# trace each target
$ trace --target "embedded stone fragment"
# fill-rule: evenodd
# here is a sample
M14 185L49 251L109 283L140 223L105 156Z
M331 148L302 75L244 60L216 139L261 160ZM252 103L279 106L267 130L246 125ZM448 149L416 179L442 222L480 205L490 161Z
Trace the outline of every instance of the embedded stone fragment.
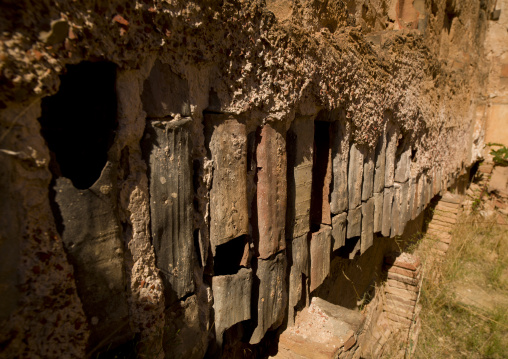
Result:
M362 197L362 201L366 201L373 196L374 176L374 159L375 151L371 151L365 156L364 163L363 174Z
M401 185L400 200L401 205L400 206L400 219L399 234L397 235L402 235L406 224L409 220L410 216L409 208L410 184L410 179Z
M124 328L128 327L129 308L125 294L126 283L124 267L123 246L120 223L117 212L117 190L116 183L117 173L112 163L108 161L100 177L93 186L85 190L77 190L69 179L62 177L58 178L55 185L56 199L62 218L64 227L62 238L69 262L73 265L78 293L82 301L84 310L89 320L93 324L90 342L97 344L105 337L111 338L111 342L120 342L130 335L128 329L118 333L118 328Z
M348 208L348 172L349 154L351 130L350 123L343 118L342 118L337 121L332 122L330 130L331 134L332 162L332 170L333 174L331 200L331 211L334 215L346 211Z
M419 182L419 188L420 192L419 197L419 204L418 215L422 213L422 212L425 208L426 204L425 203L426 194L425 196L426 188L426 177L423 173L420 177Z
M386 148L385 176L385 187L389 187L393 186L394 182L395 162L396 153L399 131L397 127L391 122L388 122L386 128L386 139L387 143Z
M314 122L309 118L305 117L301 117L294 120L287 134L288 174L287 214L286 237L290 239L299 237L309 232L310 228L310 213L312 182L313 151L314 133Z
M428 178L427 176L426 189L426 196L425 205L427 206L429 204L433 197L433 179L430 175Z
M394 237L400 235L400 229L401 225L400 221L401 203L401 187L398 183L394 183L394 193L392 206L391 217L391 226L390 237Z
M192 186L193 182L192 163L192 143L190 129L192 119L186 118L175 121L147 121L143 146L144 154L148 164L150 203L151 229L157 265L170 288L166 296L168 304L194 291L193 270L194 249L193 226L193 206L194 192Z
M312 234L310 245L311 266L310 281L310 292L314 291L318 287L322 284L325 279L329 274L330 270L331 242L331 228L328 226L323 226L319 231Z
M407 221L416 219L415 212L415 204L417 193L416 194L417 188L417 183L416 178L411 178L409 183L410 185L409 192L408 213L408 217Z
M214 171L210 193L210 238L213 252L217 246L242 235L248 234L247 178L247 139L245 125L240 123L230 115L205 115L205 121L213 126L210 143L210 148Z
M384 132L380 137L377 144L375 151L375 165L374 184L373 191L376 193L381 193L385 186L385 175L386 153L386 146L387 138Z
M394 181L401 183L405 182L409 179L410 175L411 153L411 146L401 153L399 157L397 158L394 177Z
M214 302L213 306L215 317L215 327L216 339L218 343L222 343L222 336L225 330L240 322L251 318L251 300L252 278L252 269L242 268L237 273L232 275L214 276L212 279L212 287L214 298Z
M361 149L354 143L352 143L350 151L350 155L348 175L348 183L349 205L350 209L358 207L361 203L362 196L363 170L364 155Z
M161 118L178 114L185 116L190 116L190 95L188 83L186 79L182 78L171 70L171 65L161 63L158 59L154 64L149 76L145 81L143 85L142 101L143 105L143 110L147 113L147 117L154 118Z
M257 325L250 339L250 344L257 344L262 340L268 330L274 330L282 324L286 312L287 300L286 273L286 259L285 254L281 252L271 259L257 259L258 267L256 272L256 276L259 281L259 291L257 307Z
M441 169L439 168L434 168L433 173L433 195L436 195L440 193L441 189Z
M388 237L390 236L392 221L392 206L394 194L393 186L389 188L385 188L384 194L383 207L382 227L381 232L384 237Z
M373 243L374 227L374 211L375 201L373 196L370 199L362 204L362 220L361 243L361 253L363 254L367 249L371 247Z
M347 229L346 236L348 239L354 237L360 236L361 234L362 209L360 208L363 206L359 206L359 207L352 209L349 210L347 217Z
M382 231L383 216L384 194L383 192L379 193L375 193L374 196L374 232L376 233Z
M309 244L308 235L306 234L294 239L291 243L291 248L292 264L290 268L289 287L288 325L290 326L294 324L295 312L298 308L304 307L307 303L304 302L308 299L308 281L310 269L309 254Z
M259 235L255 240L259 257L265 259L285 248L285 231L287 195L286 178L286 149L285 136L271 125L266 123L261 130L261 137L256 151L257 165L258 169L257 174L257 216Z
M338 249L345 245L346 238L347 220L347 213L344 212L332 218L332 237L333 243L332 247L333 251Z

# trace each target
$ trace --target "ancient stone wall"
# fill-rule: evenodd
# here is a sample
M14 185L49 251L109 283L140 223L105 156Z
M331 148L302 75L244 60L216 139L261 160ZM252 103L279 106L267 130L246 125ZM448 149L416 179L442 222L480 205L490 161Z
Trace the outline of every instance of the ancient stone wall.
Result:
M476 160L483 133L477 110L487 77L482 51L493 1L414 0L338 1L95 1L4 1L0 6L0 202L2 217L0 228L0 286L3 298L0 307L0 353L7 357L81 357L126 352L142 357L199 358L209 355L254 356L266 352L277 330L293 323L296 315L316 295L353 310L372 283L372 273L361 268L382 266L384 252L392 251L398 237L421 221L421 213L432 197L447 189Z
M485 94L485 99L482 105L477 109L480 115L485 123L485 143L499 143L508 146L508 131L507 127L508 109L508 35L507 29L508 25L508 1L504 0L498 0L489 18L489 28L486 36L485 49L485 55L488 60L489 66L489 76L488 85ZM489 159L490 147L485 147L484 156ZM499 149L499 147L494 147L494 149Z

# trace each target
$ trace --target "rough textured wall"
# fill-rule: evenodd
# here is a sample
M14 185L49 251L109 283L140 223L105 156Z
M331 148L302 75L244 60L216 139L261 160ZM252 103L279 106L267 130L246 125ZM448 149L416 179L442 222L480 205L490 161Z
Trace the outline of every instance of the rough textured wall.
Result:
M491 14L489 24L485 45L485 55L489 62L489 78L488 85L485 95L485 105L478 109L478 112L482 113L486 119L486 127L485 142L501 143L508 147L508 131L507 127L508 109L508 32L508 1L500 0L496 2L494 10ZM485 157L489 157L488 148L484 153Z
M4 1L0 6L0 146L1 170L0 283L2 289L0 349L5 357L88 356L122 345L135 345L137 356L197 358L219 353L223 339L232 348L238 341L254 355L264 349L272 331L287 323L324 281L334 283L330 262L363 255L378 238L402 235L406 222L417 217L431 197L452 183L454 177L477 158L483 131L476 129L478 99L487 79L482 54L491 2L474 0L268 1L105 1L57 2Z

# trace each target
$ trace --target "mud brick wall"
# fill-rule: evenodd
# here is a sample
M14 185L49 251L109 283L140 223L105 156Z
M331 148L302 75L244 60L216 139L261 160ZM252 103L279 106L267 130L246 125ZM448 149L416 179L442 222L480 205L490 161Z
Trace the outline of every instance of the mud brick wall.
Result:
M453 185L477 159L484 132L477 108L483 104L482 92L488 79L483 46L494 1L306 1L82 1L1 3L0 8L0 284L0 354L6 357L88 357L134 353L140 357L193 358L265 354L277 331L292 325L298 312L323 293L352 311L373 277L368 265L381 267L383 255L409 227L414 228L430 200Z

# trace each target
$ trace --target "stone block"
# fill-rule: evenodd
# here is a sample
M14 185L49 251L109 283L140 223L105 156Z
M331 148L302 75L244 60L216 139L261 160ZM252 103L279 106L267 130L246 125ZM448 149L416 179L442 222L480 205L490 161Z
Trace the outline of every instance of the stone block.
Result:
M151 230L157 265L172 291L166 295L168 304L191 293L194 289L193 274L194 245L193 228L193 202L194 198L192 164L192 142L190 130L191 118L174 121L147 121L143 143L143 151L148 167L150 202Z
M359 206L359 207L352 209L349 210L347 217L347 227L346 236L348 239L351 238L356 237L361 235L362 210L362 206Z
M392 205L391 216L391 224L390 237L394 237L400 235L400 229L401 225L400 221L401 205L401 186L395 182L394 187L394 193Z
M428 178L427 176L426 189L426 194L425 205L427 206L431 201L433 197L433 178L429 176Z
M288 320L288 325L290 326L294 324L296 306L303 306L307 304L301 302L308 299L308 289L307 284L310 271L309 250L309 242L307 234L294 239L291 243L291 248L292 264L290 268L289 285L289 297Z
M426 206L425 200L426 198L426 178L425 174L420 175L419 184L419 188L420 192L419 199L419 204L418 215L422 213L424 210Z
M333 243L332 247L334 251L340 248L345 245L346 237L347 213L342 213L332 218L332 237Z
M377 144L375 152L375 167L374 182L374 186L373 191L376 193L382 193L385 186L385 174L386 154L386 150L387 138L384 132L380 137Z
M332 170L333 176L331 198L330 204L332 213L337 214L346 211L348 208L348 172L351 126L345 119L339 119L341 120L332 122L330 129L331 133L332 163Z
M394 181L401 183L405 182L409 179L410 175L411 155L411 149L410 147L401 152L396 161L395 172L394 177Z
M213 253L217 246L242 235L248 234L248 227L249 223L247 199L247 138L245 125L240 123L230 115L215 115L207 114L204 119L211 131L210 148L214 171L210 193L210 238Z
M356 338L364 322L364 317L360 312L329 303L317 297L314 297L310 306L302 311L298 318L295 326L284 331L280 336L278 348L277 358L285 358L302 359L306 358L319 359L328 359L337 358L339 354L351 348L356 342Z
M389 187L393 186L394 182L395 164L396 153L399 131L397 127L392 122L388 122L386 128L386 149L385 172L385 187Z
M240 322L251 318L251 301L252 279L252 269L242 268L236 274L230 275L216 276L212 278L212 287L214 299L213 307L215 316L214 322L215 326L216 339L219 344L222 343L222 336L225 330Z
M190 116L190 93L187 80L174 73L171 69L171 65L161 63L158 59L154 64L149 76L145 81L143 85L143 92L141 97L143 105L143 110L147 113L147 117L154 118L161 118L178 114L185 116Z
M362 204L362 220L361 243L361 253L363 254L367 249L371 247L373 243L374 227L374 212L375 204L374 197L371 197L370 199Z
M390 235L392 223L392 208L394 195L394 191L393 187L388 187L390 188L385 188L384 194L383 207L383 212L381 232L384 237L389 237Z
M73 266L77 289L83 304L83 309L88 319L92 324L90 342L96 345L106 336L113 343L121 342L131 335L129 330L118 331L118 328L128 328L129 318L129 307L126 296L126 281L124 267L123 239L121 233L121 226L117 211L117 172L112 162L107 162L100 177L93 186L85 190L77 190L69 179L62 177L58 178L55 185L56 199L62 217L64 228L62 235L63 244L69 261Z
M382 228L383 218L384 192L379 192L381 193L375 193L374 196L374 233L381 232Z
M363 149L360 149L354 142L350 149L349 165L348 174L348 184L349 206L350 209L358 207L361 203L362 196L363 170L364 154Z
M410 198L410 179L401 185L400 202L401 200L400 213L400 219L399 234L397 235L402 235L405 227L410 218L409 204Z
M285 135L270 124L265 124L261 130L260 141L256 149L257 167L257 216L259 235L254 237L254 243L260 258L265 259L285 248L285 230L287 197L286 174L287 170L286 165L286 148Z
M309 232L310 228L310 214L312 183L313 150L314 136L314 123L311 118L301 117L294 120L288 132L287 136L288 176L286 238L290 239L299 237Z
M437 191L435 194L443 193L443 178L442 174L443 172L442 168L438 168L436 171L436 184L437 186L436 191Z
M263 338L268 330L274 330L282 324L285 315L288 302L287 297L286 272L286 255L282 252L272 258L267 260L259 259L257 261L258 266L255 274L259 283L257 310L257 324L248 343L252 344L258 344Z
M319 231L312 234L310 245L311 266L310 281L310 292L311 292L322 284L325 279L329 274L330 270L331 250L331 228L328 226L323 226Z
M418 182L416 178L412 178L411 180L410 193L410 197L409 208L411 220L415 220L418 215L417 213L418 207L418 195L419 197L418 188Z
M374 158L375 152L370 150L366 155L364 159L363 177L362 192L362 201L366 201L373 196L374 176L374 168L375 164L374 162L375 156Z

